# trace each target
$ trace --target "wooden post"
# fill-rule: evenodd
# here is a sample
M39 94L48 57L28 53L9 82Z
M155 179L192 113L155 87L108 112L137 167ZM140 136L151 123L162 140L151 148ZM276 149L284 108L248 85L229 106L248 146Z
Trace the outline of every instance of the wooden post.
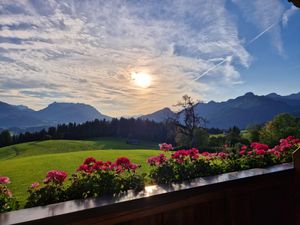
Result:
M295 207L294 206L295 210L296 220L296 225L300 225L300 145L299 147L293 154L293 158L295 173L295 185L294 189L295 195L295 203L294 201Z

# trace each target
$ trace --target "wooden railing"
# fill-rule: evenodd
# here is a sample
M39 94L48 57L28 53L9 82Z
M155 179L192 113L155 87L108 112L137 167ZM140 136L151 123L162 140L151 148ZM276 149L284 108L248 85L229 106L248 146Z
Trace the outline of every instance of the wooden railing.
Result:
M300 190L300 150L294 154L294 163L283 164L263 169L255 169L196 179L192 181L168 186L149 186L139 193L130 192L116 197L104 197L100 199L77 200L60 203L43 207L38 207L0 214L0 225L21 224L53 224L57 225L64 224L81 225L85 224L100 225L162 225L166 224L175 225L248 225L300 225L300 200L299 196Z

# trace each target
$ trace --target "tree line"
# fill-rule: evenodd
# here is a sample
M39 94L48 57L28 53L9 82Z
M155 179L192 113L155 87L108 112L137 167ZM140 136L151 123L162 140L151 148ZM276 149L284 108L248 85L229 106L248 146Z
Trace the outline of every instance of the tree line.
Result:
M98 120L90 121L80 124L73 123L65 124L61 124L36 132L27 132L13 135L7 130L2 131L0 134L0 147L21 143L35 141L57 139L65 139L80 140L99 137L116 137L132 139L138 139L148 141L155 141L159 143L166 141L173 142L172 137L167 135L169 132L168 123L158 123L153 121L129 118L131 119L121 118L119 119L105 120Z

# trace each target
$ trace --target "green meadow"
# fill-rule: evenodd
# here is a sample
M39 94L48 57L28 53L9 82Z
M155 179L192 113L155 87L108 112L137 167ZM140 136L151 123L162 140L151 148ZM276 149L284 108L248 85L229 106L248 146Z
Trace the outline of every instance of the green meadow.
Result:
M25 203L27 196L27 187L33 182L43 180L47 172L52 169L63 170L71 175L86 157L92 156L100 160L114 160L118 157L124 156L130 158L132 162L140 164L142 166L139 170L139 173L149 172L149 167L146 162L148 157L159 154L158 147L156 143L143 143L136 145L127 144L125 140L121 139L103 138L102 139L88 140L81 141L73 140L55 140L26 143L0 148L0 176L8 176L11 180L9 187L12 191L15 197L20 201L22 205Z

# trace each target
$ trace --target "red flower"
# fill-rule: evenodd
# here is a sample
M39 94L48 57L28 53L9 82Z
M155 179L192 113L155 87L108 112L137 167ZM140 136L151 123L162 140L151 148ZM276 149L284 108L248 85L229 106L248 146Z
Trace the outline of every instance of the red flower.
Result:
M10 179L8 177L0 176L0 184L9 184L10 183Z
M258 150L263 150L267 151L269 148L269 146L268 145L256 142L252 142L254 143L251 143L250 147L253 149Z
M48 172L46 178L44 179L44 183L47 184L51 182L53 182L53 183L61 185L63 183L67 176L67 173L63 171L56 170L52 170Z
M104 164L102 161L98 161L94 163L91 169L93 171L98 171L104 169L102 168Z
M77 168L77 171L91 172L90 167L88 165L84 164L83 164L78 167L80 168Z
M121 166L127 169L129 169L131 164L130 160L128 158L124 157L121 157L117 159L115 163L116 163L117 166Z
M96 159L92 157L89 157L85 159L84 162L85 165L90 165L96 163Z
M256 151L255 149L255 153L258 155L263 155L267 152L266 151L261 149L257 149Z

